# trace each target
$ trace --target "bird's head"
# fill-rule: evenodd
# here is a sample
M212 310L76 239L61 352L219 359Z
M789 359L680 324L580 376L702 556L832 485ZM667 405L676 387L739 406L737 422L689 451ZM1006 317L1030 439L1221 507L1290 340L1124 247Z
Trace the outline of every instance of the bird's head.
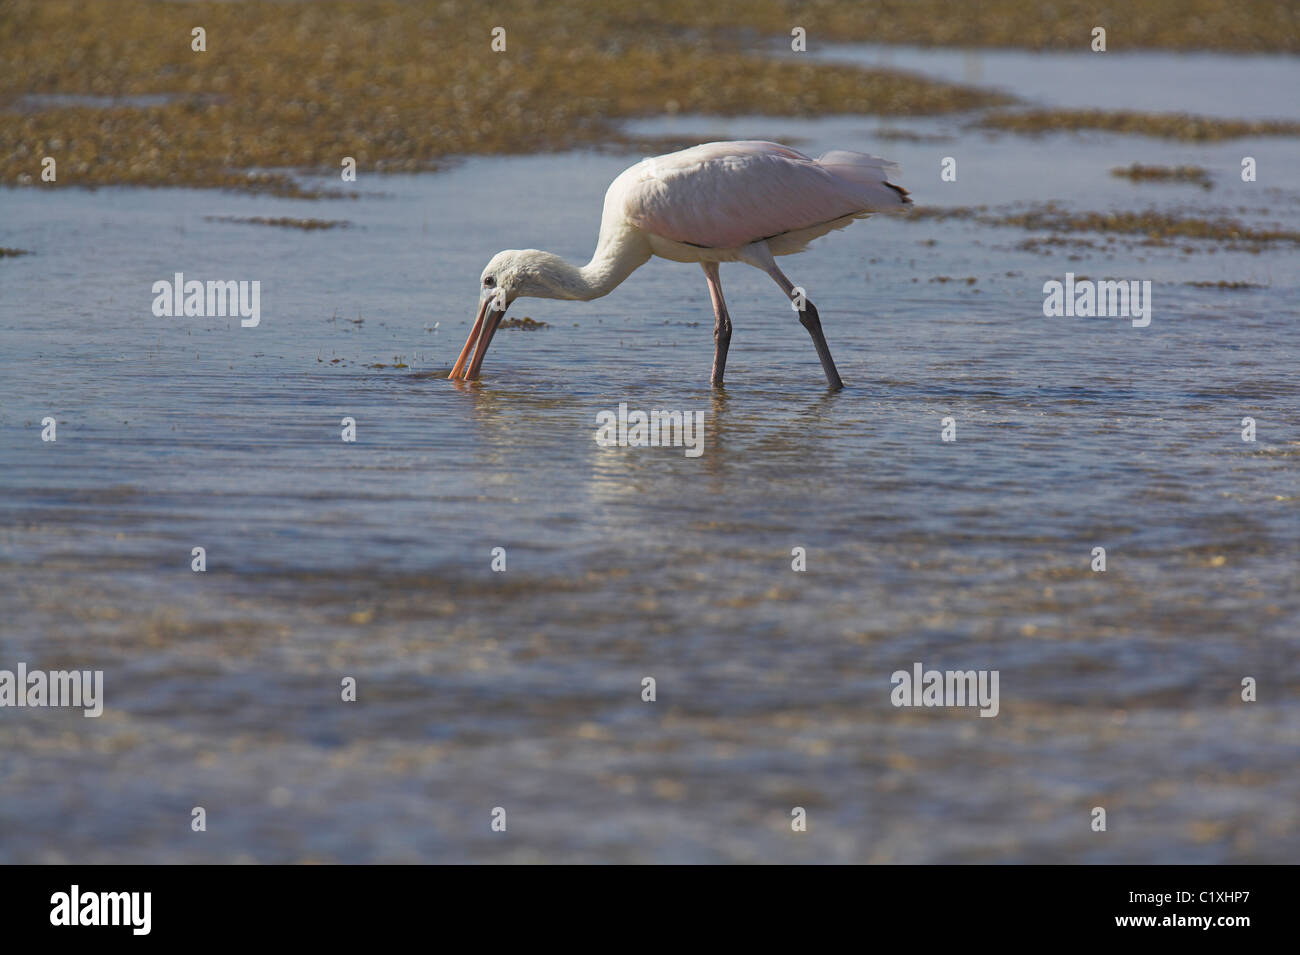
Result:
M539 250L506 250L496 254L484 269L480 282L481 298L495 299L507 306L516 298L523 296L531 297L568 299L574 297L570 274L572 270L559 256Z
M484 357L498 326L512 302L520 296L547 298L575 298L572 288L571 269L557 255L537 250L506 250L495 254L483 271L480 280L480 306L468 340L449 378L476 379ZM566 277L570 287L566 288Z

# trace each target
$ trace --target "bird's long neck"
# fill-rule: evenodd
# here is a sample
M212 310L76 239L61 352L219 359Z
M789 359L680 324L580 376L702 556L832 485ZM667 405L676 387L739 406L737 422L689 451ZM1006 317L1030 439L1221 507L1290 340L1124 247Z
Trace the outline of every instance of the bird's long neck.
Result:
M565 285L571 287L574 293L572 297L581 300L591 300L608 294L621 283L637 268L650 258L651 252L643 235L629 228L602 231L597 247L589 263L579 268L566 266L569 271Z
M648 260L651 254L643 235L627 228L603 232L590 262L579 270L591 293L586 298L590 300L607 294L620 284L637 268Z

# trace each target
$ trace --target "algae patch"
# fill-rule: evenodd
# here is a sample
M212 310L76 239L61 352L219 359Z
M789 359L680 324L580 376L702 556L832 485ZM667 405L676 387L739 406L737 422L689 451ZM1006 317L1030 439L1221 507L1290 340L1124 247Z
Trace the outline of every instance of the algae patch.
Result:
M1134 182L1167 182L1196 184L1207 190L1212 188L1212 182L1206 169L1196 166L1179 166L1175 167L1142 165L1138 162L1126 167L1119 167L1111 170L1111 175L1120 178L1126 178Z
M1130 111L1082 110L1029 110L1012 112L997 112L984 116L976 123L977 127L1024 134L1040 134L1063 131L1094 130L1194 142L1212 142L1245 137L1300 135L1300 123L1288 121L1252 121L1223 119L1185 114L1150 113Z
M331 229L337 227L347 227L351 224L344 220L327 220L307 218L280 217L276 218L258 217L204 216L205 221L227 223L259 225L286 228L294 228L307 231Z
M1013 227L1053 233L1051 245L1079 242L1078 233L1097 233L1111 237L1139 237L1141 245L1166 246L1177 240L1216 241L1224 248L1254 252L1273 244L1300 244L1300 232L1279 227L1250 226L1226 216L1212 218L1179 214L1152 209L1114 212L1071 211L1051 201L1024 209L992 210L988 206L916 209L904 221L963 219L990 226ZM1196 246L1185 246L1185 251L1194 251Z
M343 158L353 158L359 178L373 172L427 172L458 156L556 151L619 142L619 121L668 113L795 116L853 113L886 116L935 115L1015 103L1004 94L889 70L777 58L731 25L743 23L789 38L788 12L727 0L711 8L668 0L650 18L618 5L579 0L544 7L527 0L503 0L490 10L464 0L419 5L392 0L271 3L9 0L0 21L0 61L15 67L0 71L0 182L35 185L41 156L58 157L57 188L116 184L228 188L306 198L346 195L302 187L290 172L308 170L339 177ZM21 111L10 107L35 95L83 105ZM509 23L509 52L490 52L491 28ZM214 48L197 54L187 39L201 21Z

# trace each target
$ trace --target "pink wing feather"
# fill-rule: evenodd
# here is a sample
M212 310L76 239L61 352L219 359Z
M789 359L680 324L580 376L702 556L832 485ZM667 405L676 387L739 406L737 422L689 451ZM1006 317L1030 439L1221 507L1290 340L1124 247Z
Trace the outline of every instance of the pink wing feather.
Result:
M640 170L640 176L625 189L623 215L638 228L665 238L706 248L732 248L850 216L900 211L911 202L906 191L885 181L888 173L898 167L884 159L837 149L816 160L776 143L754 141L709 143L646 161L628 171Z

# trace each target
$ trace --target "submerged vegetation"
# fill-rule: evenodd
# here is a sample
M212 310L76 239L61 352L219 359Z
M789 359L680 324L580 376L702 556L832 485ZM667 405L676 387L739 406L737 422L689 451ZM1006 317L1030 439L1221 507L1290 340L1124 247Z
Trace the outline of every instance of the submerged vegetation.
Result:
M419 3L400 0L321 0L309 3L130 0L7 0L0 13L0 183L41 184L44 158L57 161L56 185L209 186L308 198L355 196L341 188L303 188L294 171L338 173L347 156L360 172L436 170L449 156L617 146L632 152L668 151L620 135L619 123L627 118L678 113L805 117L836 112L886 117L942 114L1013 105L1011 96L903 73L789 56L791 30L802 27L809 45L849 42L1087 50L1093 24L1107 24L1109 49L1162 48L1300 52L1300 8L1278 0L1233 5L1222 0L1028 4L1018 0L955 4L945 0L809 0L797 4L783 0L661 0L645 6L578 0L550 4L503 0L487 8L471 0ZM1196 117L1078 111L997 112L986 124L1016 132L1093 128L1197 140L1300 131L1298 124L1208 120Z
M1139 238L1142 245L1161 246L1180 240L1205 240L1217 242L1225 248L1256 252L1271 244L1300 244L1300 232L1279 228L1253 227L1226 216L1212 218L1155 210L1105 212L1071 211L1055 203L1033 204L1029 209L996 210L986 206L915 209L905 220L912 221L955 219L971 220L983 225L1013 227L1052 233L1051 238L1022 246L1030 251L1042 251L1038 246L1078 244L1080 233Z
M12 0L0 10L0 60L13 67L0 71L0 182L39 182L44 156L57 160L57 185L109 184L218 186L303 196L288 170L339 171L348 156L361 172L426 170L453 154L534 152L615 141L621 118L677 112L803 116L829 112L887 115L937 114L1008 103L1010 97L905 74L770 56L768 38L744 40L711 20L724 11L737 23L753 20L748 7L728 0L705 15L692 5L669 2L647 17L623 7L582 0L550 5L510 0L487 9L468 0L423 4L396 2L233 3L124 0L114 3ZM32 96L155 97L150 106L72 105L40 110L16 108ZM494 51L492 30L502 23L505 51ZM195 51L194 28L203 28L203 51Z
M307 218L279 217L273 218L261 217L205 216L205 221L240 224L249 224L288 228L294 228L307 231L322 230L338 227L346 227L350 224L343 220L327 220Z
M881 141L919 143L937 143L953 141L956 137L945 134L921 133L907 130L885 127L875 129L872 133L873 138Z
M1110 175L1129 179L1134 182L1171 182L1196 184L1205 189L1213 188L1208 171L1202 167L1194 166L1179 166L1175 167L1142 165L1138 162L1129 166L1112 169Z
M677 23L694 23L705 17L719 25L744 21L759 29L788 36L792 24L804 25L811 37L833 37L835 42L864 42L929 46L1021 48L1039 50L1088 49L1094 26L1107 28L1108 50L1158 49L1251 52L1300 52L1300 7L1288 0L1140 0L1055 0L1039 3L1022 0L981 0L977 3L955 3L950 0L895 0L720 0L707 5L681 0L661 0L656 6Z
M520 318L508 318L501 321L499 327L502 329L513 329L529 331L534 330L538 330L549 327L549 323L525 316Z
M1037 134L1061 131L1095 130L1195 142L1207 142L1254 136L1300 136L1300 123L1285 121L1247 121L1188 115L1124 111L1051 109L993 113L981 118L978 125L985 128L1028 134Z

